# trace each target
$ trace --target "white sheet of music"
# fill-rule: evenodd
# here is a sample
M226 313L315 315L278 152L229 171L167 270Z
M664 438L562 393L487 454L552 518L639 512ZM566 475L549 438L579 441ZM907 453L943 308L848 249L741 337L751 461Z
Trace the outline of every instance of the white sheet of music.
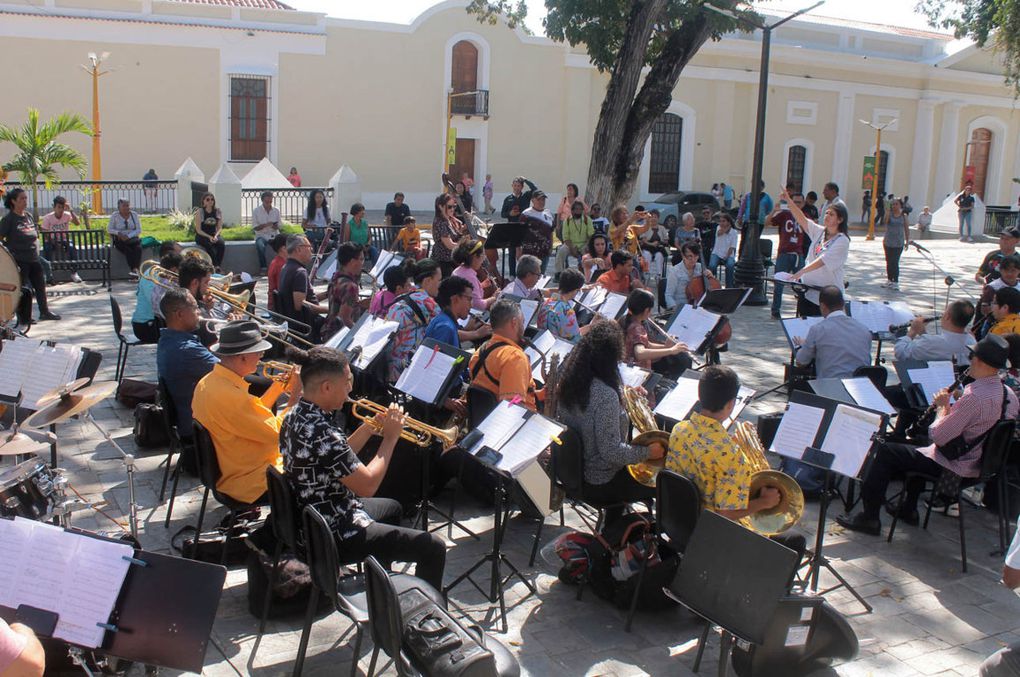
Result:
M15 340L5 341L0 356L0 396L13 400L17 397L31 370L36 351L42 343L38 340L27 338L18 338Z
M807 447L812 446L825 413L824 409L810 406L795 402L790 402L784 414L769 450L784 456L800 459L803 455Z
M349 332L351 328L345 327L340 327L342 328L338 331L324 343L324 346L335 350L338 349L340 344Z
M105 541L70 532L48 524L18 518L12 521L0 520L0 538L7 565L11 565L15 550L8 548L8 543L15 544L21 557L13 565L26 573L4 586L0 603L12 608L25 604L56 613L59 617L54 633L55 637L86 647L98 647L102 642L106 631L96 624L108 622L131 564L122 558L134 556L132 545Z
M907 372L912 383L920 385L924 393L927 404L931 404L935 395L939 390L949 387L955 381L955 375L951 361L931 361L926 368L908 369Z
M781 320L792 349L794 345L792 341L795 337L806 338L808 332L812 326L822 321L825 318L819 317L809 317L805 318L785 318Z
M749 403L751 398L756 394L755 390L743 385L740 385L734 408L730 416L722 422L724 428L729 429L732 424L737 420L742 412Z
M674 421L680 421L684 420L698 400L698 379L679 378L676 386L657 403L654 412Z
M860 406L890 415L896 415L897 411L888 401L869 378L865 377L840 379L847 391L856 403Z
M599 285L594 285L582 295L579 301L584 306L590 309L594 309L604 302L609 293L607 289Z
M882 422L881 415L863 410L843 404L837 406L820 449L834 455L832 471L851 477L858 477L873 441L871 437L880 430Z
M627 300L627 296L613 292L610 292L606 297L605 301L598 309L598 314L608 319L613 320L619 315L626 305Z
M626 364L621 362L618 366L622 382L624 386L638 387L643 385L652 373L642 368Z
M484 436L468 451L475 455L483 445L498 451L503 444L520 429L528 412L526 408L503 401L476 427Z
M530 299L522 299L520 302L525 328L529 326L537 313L540 303L539 301Z
M531 415L520 428L499 450L502 455L497 467L511 474L515 475L549 446L562 430L561 426L539 415Z
M362 345L362 351L356 362L356 366L362 369L367 368L388 342L390 337L398 329L399 323L378 318L369 318L360 328L351 341L351 348Z
M692 305L686 305L681 310L667 329L667 333L676 340L686 344L692 351L697 349L705 340L708 335L715 327L719 320L720 316L700 308L696 308Z
M540 367L543 355L555 345L556 338L552 333L547 330L543 330L530 339L530 344L523 349L533 370Z
M542 275L538 280L534 286L534 289L545 289L552 280L552 276Z
M867 326L873 333L889 333L889 325L910 322L915 315L904 302L856 301L849 301L850 317Z
M39 399L49 391L74 380L81 358L81 349L76 346L58 345L53 347L42 343L36 349L31 366L31 378L27 378L22 385L23 400L21 406L34 410Z
M404 256L391 252L387 250L383 250L380 254L370 273L377 281L381 287L383 273L389 268L400 264L404 261Z
M434 402L454 365L456 358L434 348L422 345L418 348L412 357L410 364L401 374L395 385L397 389L429 404Z

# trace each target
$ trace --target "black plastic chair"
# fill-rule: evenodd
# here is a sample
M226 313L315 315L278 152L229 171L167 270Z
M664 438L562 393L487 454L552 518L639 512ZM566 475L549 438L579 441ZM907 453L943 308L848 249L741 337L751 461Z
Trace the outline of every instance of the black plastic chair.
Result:
M180 436L177 427L177 414L176 407L163 379L159 378L157 384L157 402L161 407L164 426L169 440L169 447L165 464L159 500L163 502L169 479L172 473L173 479L167 513L164 526L169 528L181 471L181 456L171 472L174 454L183 455L186 445L190 447L194 445L191 440L185 443Z
M1002 478L1005 474L1006 466L1016 424L1016 420L1006 420L996 423L985 441L981 461L980 476L975 478L965 478L945 469L938 475L915 472L905 473L904 489L900 494L886 542L891 542L899 516L906 498L906 488L912 480L919 479L925 482L925 490L929 490L931 494L922 528L927 528L938 488L953 487L947 498L946 514L950 505L955 502L959 507L958 521L961 553L962 572L967 573L967 561L964 514L963 490L981 483L991 483L997 474L1001 477L996 482L999 493L999 522L1000 544L1005 548L1002 513L1005 491Z
M581 435L576 431L567 427L559 437L559 443L552 443L551 452L553 478L562 488L578 515L593 532L598 532L602 529L606 509L626 506L624 501L599 501L586 497L584 489L584 450ZM578 509L578 505L582 505L598 516L594 526L589 522L583 513Z
M123 333L123 317L119 304L114 296L110 295L110 301L112 318L114 331L118 339L118 353L115 371L115 379L118 383L118 389L120 383L124 376L130 347L140 345L146 343L138 339L128 339Z
M495 409L498 404L498 399L493 393L479 386L472 385L467 388L466 396L468 413L468 420L471 427L475 428Z
M856 377L867 377L881 393L887 388L888 372L884 366L878 365L868 365L856 368L851 376Z

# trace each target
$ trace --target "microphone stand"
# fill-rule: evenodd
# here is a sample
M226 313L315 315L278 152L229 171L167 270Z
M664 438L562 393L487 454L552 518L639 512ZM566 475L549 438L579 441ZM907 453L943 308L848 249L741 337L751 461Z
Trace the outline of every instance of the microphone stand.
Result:
M931 264L932 268L933 298L933 309L937 307L937 286L936 279L939 273L943 276L943 281L946 286L946 296L944 308L948 307L950 291L954 285L958 287L974 301L974 296L958 282L955 278L939 265L930 251L915 241L911 240L907 242L907 246L913 246L922 257Z

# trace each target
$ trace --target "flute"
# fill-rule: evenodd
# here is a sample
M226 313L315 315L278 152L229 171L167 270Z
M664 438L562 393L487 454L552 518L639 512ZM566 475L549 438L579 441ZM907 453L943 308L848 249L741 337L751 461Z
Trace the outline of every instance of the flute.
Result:
M913 321L899 324L893 324L889 325L889 333L896 333L909 328ZM940 319L941 315L931 315L922 317L925 324L935 321Z

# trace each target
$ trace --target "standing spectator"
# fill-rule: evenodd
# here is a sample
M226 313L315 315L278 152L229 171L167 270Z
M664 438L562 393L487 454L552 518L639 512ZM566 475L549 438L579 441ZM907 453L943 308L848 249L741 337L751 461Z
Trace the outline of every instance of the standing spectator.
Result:
M460 181L464 184L465 190L468 194L473 194L472 190L474 185L473 179L469 176L468 172L464 171L461 175Z
M734 197L734 191L731 185L722 182L721 186L723 206L727 210L731 210Z
M980 665L979 677L1017 677L1020 673L1020 642L1013 642L994 653ZM1002 571L1001 584L1014 591L1020 587L1020 520L1018 520L1018 527L1006 553Z
M885 253L887 274L887 282L881 286L899 292L899 263L904 248L909 238L909 224L901 199L893 199L889 213L884 220L886 230L883 243Z
M143 191L146 203L146 210L150 213L156 212L156 201L158 177L154 169L150 168L143 176Z
M868 223L871 210L871 190L865 190L862 197L861 216L861 223Z
M351 205L350 217L343 230L340 242L351 242L359 246L367 255L366 260L372 264L378 257L378 250L370 242L369 224L365 218L366 207L359 202Z
M275 303L275 296L274 292L278 290L279 286L281 271L288 258L286 245L288 236L282 233L275 236L268 245L276 253L273 259L269 264L267 273L268 281L268 301L267 305L270 310L276 310Z
M313 251L317 251L325 236L325 230L331 223L329 208L323 191L316 189L309 194L308 202L306 206L305 215L301 222L305 233L313 247Z
M486 174L485 180L482 191L484 202L485 213L490 214L494 213L494 209L492 205L493 189L493 184L491 174Z
M442 193L435 199L435 214L432 226L432 233L433 241L431 258L439 264L443 277L448 277L455 267L452 255L460 238L467 234L467 230L455 215L456 202L452 196L446 193Z
M537 190L535 184L523 176L518 176L512 182L512 192L505 197L501 211L502 218L509 222L519 222L521 213L530 205L533 190ZM525 183L528 187L528 191L524 191Z
M910 202L908 195L904 195L901 200L903 207L903 213L909 217L913 210L913 207Z
M875 203L875 223L883 223L885 218L886 208L885 197L883 193L879 193Z
M721 192L720 183L713 183L710 191L713 197L718 201L721 197L722 193Z
M842 205L844 211L849 211L846 207L845 203L839 195L839 185L830 181L825 184L822 191L825 201L818 212L822 219L825 219L825 214L828 208L836 204Z
M738 236L731 218L728 213L718 212L715 217L719 224L716 231L715 240L709 263L709 269L715 271L720 263L725 266L725 271L726 288L734 286L734 270L736 263L736 249L738 241Z
M558 226L562 227L563 222L570 218L573 208L574 203L580 201L583 207L583 212L586 216L589 211L588 207L579 196L579 189L577 185L573 183L568 183L566 187L566 193L562 199L557 210Z
M267 190L261 193L261 205L254 210L252 214L253 229L255 234L255 243L262 275L267 272L267 260L265 251L269 242L279 235L282 218L279 209L273 206L274 194Z
M809 191L804 197L803 212L808 218L814 221L818 221L819 215L818 207L816 205L818 197L814 191Z
M44 232L57 233L66 233L69 229L69 224L79 225L79 221L73 210L68 209L65 197L57 195L53 201L53 211L45 215L40 225L40 229ZM54 259L54 253L57 249L62 252L65 259L69 261L76 261L76 250L66 235L56 235L44 240L43 247L43 258L50 260ZM83 282L76 270L72 270L72 280L77 283Z
M576 199L567 218L561 221L559 236L562 244L557 251L556 260L556 272L561 273L569 267L569 257L574 257L580 261L588 241L595 233L594 226L590 217L584 214L584 203Z
M294 188L300 188L302 185L302 179L298 172L297 168L292 166L288 176L288 180Z
M118 199L118 212L111 215L108 224L108 232L112 236L114 247L123 254L128 264L130 277L137 278L142 255L141 240L141 228L139 216L130 207L130 201L126 199Z
M531 206L521 214L521 221L525 226L525 233L519 250L518 259L522 255L529 254L538 258L541 263L541 270L544 275L551 252L552 245L553 215L545 208L547 196L542 190L534 190L531 195Z
M920 237L924 239L930 231L932 222L932 215L929 206L925 205L918 217L917 224Z
M954 202L958 208L958 214L960 241L964 241L973 243L972 230L972 222L975 199L973 195L973 188L972 184L968 182L964 187L963 191L955 198ZM966 236L964 236L964 227L966 224Z
M406 256L416 260L422 260L425 256L425 251L421 245L421 233L416 224L416 219L409 215L404 218L402 229L398 232L390 246L391 251L403 253Z
M759 238L767 216L773 209L773 201L770 195L766 192L764 181L761 181L759 188L760 192L759 199L759 207L757 217L755 224L758 229ZM750 201L752 194L750 190L743 198L736 222L746 225L749 223L751 216Z
M217 273L221 272L221 266L225 253L225 244L221 235L223 225L222 212L216 207L215 196L208 192L203 195L201 208L197 209L194 216L195 242L210 255L214 267Z
M778 229L779 241L775 265L775 272L796 272L803 264L803 245L806 237L790 210L785 207L784 203L780 202L768 219L768 225L774 226ZM776 281L774 285L774 293L771 308L771 315L773 319L779 319L781 315L782 298L785 285ZM796 206L803 209L804 198L799 194L795 194L790 197Z
M386 205L384 214L386 225L401 227L405 224L405 220L410 214L409 206L404 203L405 195L401 192L396 192L392 201Z
M43 269L40 261L37 229L27 211L28 195L22 188L14 188L9 191L4 199L4 205L9 211L0 221L0 238L11 254L18 266L22 285L28 284L34 289L39 311L39 320L59 320L60 316L49 311ZM31 319L29 302L27 318L19 313L19 323L28 325Z

